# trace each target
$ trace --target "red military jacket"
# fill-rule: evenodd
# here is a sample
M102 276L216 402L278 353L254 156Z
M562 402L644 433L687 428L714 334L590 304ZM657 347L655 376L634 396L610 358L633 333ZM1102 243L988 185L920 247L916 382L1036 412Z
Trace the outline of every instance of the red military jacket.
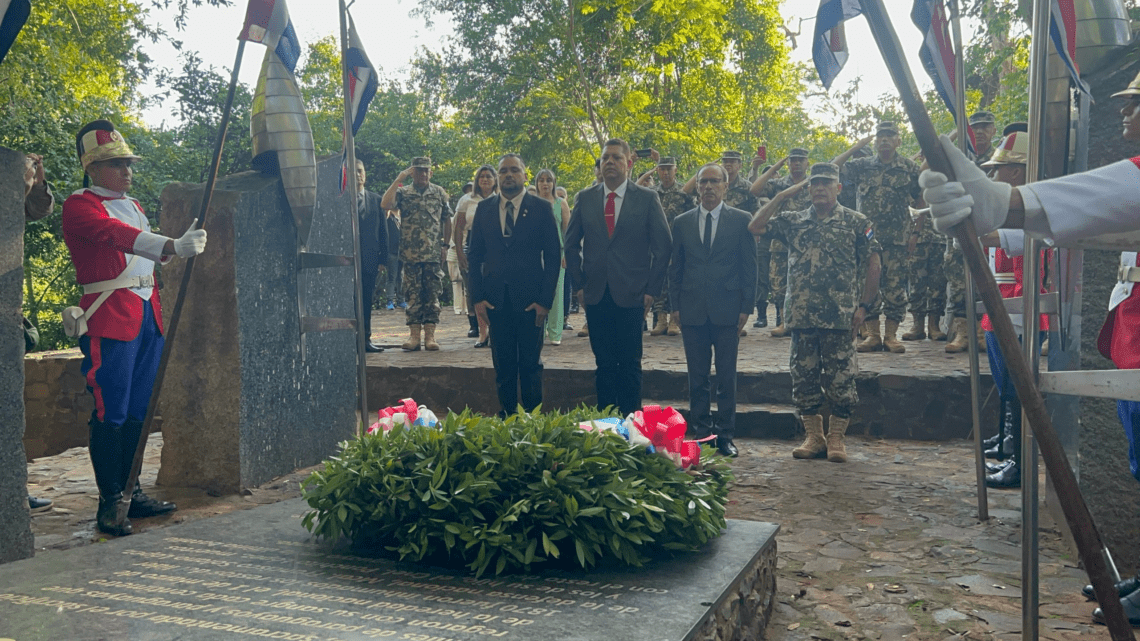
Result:
M1120 281L1114 290L1110 302L1108 315L1098 337L1097 343L1100 353L1111 360L1120 369L1140 369L1140 288L1134 287L1135 283ZM1137 265L1138 252L1123 252L1121 256L1121 267L1133 267Z
M1003 298L1017 298L1023 296L1023 256L1017 255L1012 256L1000 248L991 248L990 253L990 265L993 272ZM1044 331L1049 330L1048 314L1042 313L1039 319L1039 330ZM988 314L984 314L981 323L982 329L986 331L994 331ZM1043 278L1048 254L1044 249L1041 253L1040 269ZM1040 294L1047 293L1047 289L1042 282ZM1020 318L1015 318L1015 323L1021 323Z
M111 190L95 187L76 191L63 204L62 229L80 285L115 279L122 275L131 257L139 255L130 275L153 274L155 259L165 263L170 258L160 255L167 238L150 232L149 223L138 201ZM93 316L87 319L88 335L130 342L139 335L145 304L151 305L159 330L163 331L158 288L115 289ZM98 297L98 292L82 296L79 306L87 310Z

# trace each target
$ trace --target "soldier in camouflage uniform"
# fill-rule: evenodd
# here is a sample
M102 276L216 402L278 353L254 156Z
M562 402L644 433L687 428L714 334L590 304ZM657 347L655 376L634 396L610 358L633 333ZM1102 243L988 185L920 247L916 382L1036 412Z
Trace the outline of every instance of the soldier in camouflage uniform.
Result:
M863 329L865 339L856 347L859 352L870 352L884 347L893 353L905 353L905 347L897 338L898 326L905 317L907 298L906 288L908 259L907 244L912 223L910 204L921 201L921 189L918 184L919 166L913 161L898 154L897 149L901 142L896 125L892 122L880 122L877 128L874 141L877 156L847 161L845 166L857 191L857 209L873 222L882 248L882 269L879 298ZM879 314L886 316L885 332L880 334Z
M435 328L438 323L441 310L439 299L442 292L442 278L441 265L445 263L451 232L452 211L446 191L440 186L430 182L432 172L430 158L416 157L409 168L402 171L384 194L381 205L385 210L398 209L401 213L401 259L403 263L403 288L407 303L406 322L410 329L410 338L401 347L407 351L419 351L421 327L424 333L423 343L427 350L438 350L439 346L435 339ZM409 176L413 179L410 185L400 186Z
M695 207L694 198L682 190L682 186L676 182L676 160L672 157L658 157L656 172L659 184L651 188L658 194L664 213L671 230L675 217ZM669 299L668 279L666 279L661 295L655 298L652 309L656 317L656 323L650 335L657 336L667 334L675 337L680 334L680 327L670 325L670 314L672 310ZM650 152L656 157L657 151Z
M811 167L810 189L812 204L807 210L778 212L786 200L793 196L798 185L780 192L757 213L749 228L752 233L764 232L786 244L789 254L788 282L785 306L786 323L793 335L790 363L793 400L803 419L807 438L792 454L797 458L816 458L826 452L830 461L846 462L844 437L853 407L858 401L854 379L858 370L853 341L853 329L864 321L878 290L880 248L868 217L837 204L840 188L838 167L831 163L817 163ZM830 404L832 413L825 441L820 409L826 399ZM860 284L856 276L866 264L867 278Z
M964 259L960 249L953 247L953 238L945 238L944 269L947 280L946 316L948 317L950 340L944 349L948 353L959 353L968 350L968 329L966 323L966 279ZM969 116L969 126L974 134L976 151L975 164L980 167L991 158L994 152L992 140L996 130L995 117L990 111L979 111ZM979 349L986 351L981 338L985 334L979 331Z
M803 148L792 148L786 157L759 177L753 184L751 189L753 194L771 200L779 193L795 185L803 183L803 188L783 203L780 211L803 211L812 205L810 191L807 187L808 151ZM788 249L780 240L772 239L770 243L770 293L767 301L757 301L758 314L766 314L766 304L770 301L776 308L776 326L770 334L774 337L785 337L791 333L786 325L783 310L786 288L788 264ZM790 170L788 176L776 176L776 172L786 164Z
M909 262L909 306L914 322L912 330L902 335L903 341L924 340L927 336L927 323L931 340L945 340L945 335L938 326L945 305L946 281L944 270L943 237L934 230L927 210L922 210L915 216L908 244Z

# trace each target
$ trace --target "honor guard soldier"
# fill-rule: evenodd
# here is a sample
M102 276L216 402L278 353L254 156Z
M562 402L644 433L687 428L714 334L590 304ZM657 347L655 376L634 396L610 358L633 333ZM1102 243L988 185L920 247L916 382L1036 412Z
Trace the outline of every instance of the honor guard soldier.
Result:
M912 222L909 206L921 200L921 191L918 184L919 166L913 161L896 153L901 142L896 123L883 121L878 124L874 140L875 156L847 161L845 166L857 191L857 209L874 223L878 240L882 248L882 268L879 297L863 328L865 339L857 346L858 352L869 352L884 348L893 353L905 353L905 347L897 338L898 327L905 317L907 298L906 290L908 257L906 249ZM886 316L885 331L880 335L879 312Z
M658 179L657 184L651 187L658 195L665 216L671 230L677 216L692 209L695 205L694 197L683 191L682 185L676 182L676 158L669 156L661 158L656 150L651 150L651 156L657 163L655 170ZM655 336L666 335L675 336L680 335L680 327L671 323L671 314L673 307L670 299L668 278L667 276L661 295L655 298L652 309L656 319L655 325L650 334ZM652 172L646 172L638 181L639 185L648 177L652 177Z
M429 157L416 157L409 168L402 171L383 195L381 206L386 210L399 209L401 218L401 259L403 263L403 289L406 302L406 323L410 329L409 340L400 346L406 351L418 351L421 346L421 327L424 347L431 352L440 348L434 336L441 310L439 301L442 291L442 278L441 265L445 264L447 251L450 247L452 211L446 191L440 186L430 182L433 168ZM413 178L410 185L400 186L409 177Z
M790 363L793 400L802 417L807 435L804 443L793 451L794 458L815 458L826 455L831 462L847 461L844 438L857 397L855 377L858 371L852 333L870 311L879 286L880 248L870 219L837 203L840 188L838 167L831 163L817 163L811 167L810 181L811 205L808 209L775 214L803 186L799 183L779 193L756 214L748 229L754 234L766 232L788 246L789 264L785 315L792 339ZM825 440L820 410L826 399L832 411ZM860 284L858 276L865 268L867 278Z
M779 193L795 185L803 185L801 189L790 198L784 201L780 211L804 211L812 205L811 195L806 182L809 165L809 152L804 148L794 148L789 151L788 155L758 177L751 187L752 194L771 200ZM771 332L772 337L784 337L790 334L784 321L783 309L786 292L788 261L787 247L780 240L772 239L770 243L769 298L765 300L757 300L758 317L766 316L766 304L771 301L776 309L776 326ZM786 176L777 176L778 171L786 164L790 172ZM759 318L753 326L761 327Z
M133 533L129 518L143 518L175 511L175 505L145 496L137 480L133 488L127 487L164 344L161 307L154 276L155 263L166 264L175 255L185 259L200 254L206 245L207 232L196 228L197 220L178 240L154 233L138 201L125 195L132 187L133 164L138 158L111 122L97 119L81 128L76 137L77 152L84 171L84 188L75 192L64 202L61 221L64 238L84 294L78 307L64 309L64 329L69 336L77 337L84 357L81 369L96 405L91 417L89 450L99 495L96 528L115 537Z

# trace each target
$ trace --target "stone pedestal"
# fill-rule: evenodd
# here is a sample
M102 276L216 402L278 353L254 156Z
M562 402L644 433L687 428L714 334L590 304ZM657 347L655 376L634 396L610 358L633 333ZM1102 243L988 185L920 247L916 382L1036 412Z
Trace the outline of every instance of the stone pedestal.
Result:
M24 342L21 323L23 273L24 197L23 178L26 160L22 153L0 147L0 564L33 556L33 536L31 532L26 488L27 472L22 440L25 422L24 391Z
M299 324L298 283L309 316L354 318L353 267L298 270L296 230L279 179L248 171L218 180L206 225L209 236L206 252L197 258L160 401L164 438L159 484L200 487L217 492L235 492L320 461L335 452L337 443L353 435L356 423L357 374L354 332L342 331L307 334L303 360ZM319 162L318 195L308 251L351 256L352 238L348 196L339 193L339 157ZM178 183L164 188L161 225L166 235L178 237L196 216L205 185ZM168 326L187 261L176 259L162 271L164 313Z

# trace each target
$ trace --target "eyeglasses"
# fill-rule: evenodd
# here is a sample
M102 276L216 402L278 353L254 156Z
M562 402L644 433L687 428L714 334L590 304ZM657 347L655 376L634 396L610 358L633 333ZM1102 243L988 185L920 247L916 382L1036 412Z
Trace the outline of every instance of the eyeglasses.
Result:
M708 178L706 179L699 179L698 182L699 185L714 184L719 184L725 181L719 178Z

